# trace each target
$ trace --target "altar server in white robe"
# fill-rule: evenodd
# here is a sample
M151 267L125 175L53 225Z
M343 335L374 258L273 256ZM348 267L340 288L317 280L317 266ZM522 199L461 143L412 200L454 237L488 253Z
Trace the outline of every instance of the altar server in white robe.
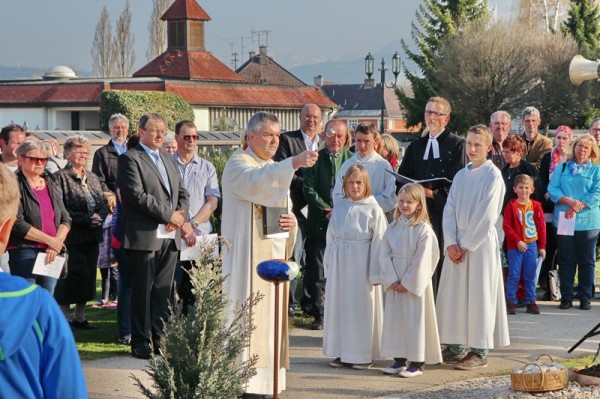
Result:
M375 126L371 123L359 123L355 130L355 147L356 151L355 155L343 163L338 173L333 192L333 197L334 205L343 198L343 186L342 182L346 172L352 165L359 164L365 167L368 172L371 184L372 195L385 213L392 211L396 205L395 184L395 178L386 170L393 171L390 163L378 154L375 149L380 143L380 136Z
M333 367L350 367L361 370L370 367L373 359L379 358L380 339L383 319L382 294L380 280L379 256L383 235L387 226L385 215L371 194L369 176L366 168L361 165L353 165L347 171L343 179L344 197L335 204L327 232L327 244L324 257L324 269L326 280L323 343L323 351L326 356L336 358L329 364Z
M246 394L273 394L274 334L274 286L260 278L256 272L256 266L261 261L274 258L288 258L294 246L296 221L292 213L282 215L279 223L283 230L290 232L289 238L272 239L263 237L259 206L283 206L288 198L289 187L295 170L301 167L310 167L317 161L318 153L314 151L307 151L278 163L271 160L279 145L280 122L274 114L263 112L255 113L248 123L246 136L248 147L236 151L227 161L222 177L223 191L222 234L230 243L223 256L223 274L226 278L222 291L231 302L231 321L235 305L246 301L250 294L259 292L265 297L252 309L255 329L252 334L249 347L242 353L240 361L247 361L251 355L257 354L256 375L251 378L245 389ZM286 387L285 368L289 368L286 301L288 297L286 284L280 292L280 340L278 382L279 392Z
M446 254L437 297L437 311L440 340L447 346L442 353L445 362L456 362L455 369L470 370L487 367L487 357L489 349L510 345L500 255L500 250L495 225L500 214L505 188L501 174L491 161L486 159L491 147L492 136L485 125L477 125L468 130L466 146L470 163L456 174L443 212L443 226ZM470 347L470 352L466 352L465 347Z
M431 278L435 270L439 257L438 241L429 221L424 187L418 184L405 184L398 193L398 201L394 216L395 220L389 226L384 236L380 261L382 277L382 287L386 293L381 352L382 357L394 357L394 364L383 370L385 374L396 375L407 378L423 375L423 363L436 364L442 361Z

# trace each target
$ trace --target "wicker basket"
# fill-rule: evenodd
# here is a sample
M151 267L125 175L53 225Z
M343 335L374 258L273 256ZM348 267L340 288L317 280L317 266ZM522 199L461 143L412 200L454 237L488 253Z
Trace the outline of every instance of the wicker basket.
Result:
M528 374L511 372L511 383L512 389L519 391L532 392L542 392L559 390L564 388L568 382L568 371L566 368L562 370L549 372L543 372L540 366L534 363L527 363L524 368L528 365L534 365L540 369L540 373L532 373ZM546 356L553 362L551 355L543 354L536 358L537 362L542 356Z

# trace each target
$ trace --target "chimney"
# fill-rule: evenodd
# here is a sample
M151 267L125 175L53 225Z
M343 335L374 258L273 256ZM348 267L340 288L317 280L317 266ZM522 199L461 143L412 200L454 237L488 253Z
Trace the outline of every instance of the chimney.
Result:
M314 77L314 85L318 87L322 87L323 85L324 80L322 75L317 75L319 76Z
M364 81L363 88L374 88L375 86L375 79L365 79Z
M261 65L266 65L267 61L267 46L261 45L263 46L259 46L259 50L260 62Z
M256 52L254 51L249 51L249 59L251 60L256 56Z

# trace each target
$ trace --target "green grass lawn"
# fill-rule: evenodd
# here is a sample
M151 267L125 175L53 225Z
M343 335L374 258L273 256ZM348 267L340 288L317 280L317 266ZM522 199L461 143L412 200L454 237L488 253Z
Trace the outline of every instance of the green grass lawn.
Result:
M96 300L88 302L85 312L86 318L95 326L99 328L95 330L87 330L75 329L74 334L77 348L82 360L92 360L122 355L130 353L130 348L126 346L118 345L118 330L116 320L116 309L112 310L92 307ZM100 286L101 278L98 271L97 278L97 298L101 298L101 290Z

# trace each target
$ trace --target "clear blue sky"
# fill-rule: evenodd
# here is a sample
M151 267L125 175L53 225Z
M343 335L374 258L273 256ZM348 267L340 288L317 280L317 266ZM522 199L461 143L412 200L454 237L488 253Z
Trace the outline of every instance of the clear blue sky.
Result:
M206 48L229 66L231 54L230 43L234 43L234 51L241 52L241 37L245 36L243 60L247 59L248 50L257 49L258 43L250 38L252 31L268 31L269 54L286 67L357 58L391 45L400 51L400 39L410 40L410 25L420 0L306 0L299 2L284 0L199 0L198 2L213 19L206 24ZM3 2L0 29L0 66L34 66L46 69L59 63L83 71L91 71L90 50L96 25L103 6L107 6L113 27L125 4L124 0L16 0ZM151 11L151 0L130 0L137 59L135 70L146 64L146 52L148 40L148 22ZM500 11L509 9L514 0L489 0L492 6L498 4Z

